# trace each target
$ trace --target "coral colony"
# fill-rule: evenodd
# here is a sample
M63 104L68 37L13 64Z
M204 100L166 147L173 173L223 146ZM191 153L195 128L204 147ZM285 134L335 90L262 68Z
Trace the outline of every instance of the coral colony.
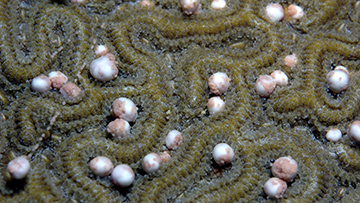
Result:
M187 155L179 155L180 152L187 153L183 148L185 142L193 139L180 127L182 120L175 116L174 118L180 125L169 127L164 120L161 131L154 138L155 142L161 143L162 148L144 147L145 153L139 157L137 163L133 163L131 158L127 160L103 155L98 151L91 151L86 161L87 167L83 169L88 171L91 178L96 177L96 181L104 181L100 184L105 187L105 180L112 183L111 190L125 191L138 183L138 176L150 177L146 181L163 175L159 171L165 170L174 157ZM107 127L93 130L105 131L107 135L106 140L116 141L116 145L130 144L129 140L134 136L139 119L145 123L153 118L144 118L143 100L137 99L135 95L127 94L119 95L112 97L112 104L101 104L107 108ZM292 85L299 78L293 79L292 72L302 65L298 54L287 52L281 56L280 65L287 70L282 71L280 67L271 67L264 73L253 71L257 74L245 79L252 82L248 90L256 102L263 101L270 103L274 91L284 90ZM208 72L202 76L201 82L204 95L203 102L198 105L202 108L201 116L205 115L205 119L220 119L225 110L225 100L229 101L228 95L240 89L235 74L224 68L223 72L216 72L215 68L208 68ZM279 157L274 162L269 159L260 161L271 163L271 175L268 167L268 173L259 175L266 176L267 181L262 181L265 197L272 200L286 197L287 193L301 177L298 163L291 156ZM120 59L116 52L110 53L111 46L93 43L95 57L91 56L91 63L87 66L89 77L101 85L106 85L119 80ZM77 86L82 84L78 81L69 82L67 76L59 71L55 70L48 73L48 76L41 74L31 79L31 93L42 96L51 91L59 91L62 99L74 99L85 93ZM206 154L208 169L213 162L225 176L231 173L231 168L246 155L240 154L233 142L216 138L209 138L217 141L215 146L209 145L210 141L205 140L204 144L209 148L198 149L201 153ZM262 20L268 25L278 25L282 23L291 26L300 21L304 16L304 8L294 4L285 5L278 3L271 3L260 9ZM322 84L327 93L333 100L344 95L349 88L353 68L338 65L332 70L328 66L323 77ZM181 16L190 19L200 17L205 12L224 12L232 5L223 0L214 0L203 8L199 0L179 0ZM21 155L8 162L6 174L10 176L9 181L24 180L31 169L31 159L45 136L44 132L29 155ZM325 142L332 145L340 144L345 138L339 128L332 127L326 128ZM360 121L356 120L348 126L346 134L354 143L360 144ZM149 0L143 0L137 3L151 11L157 5ZM61 112L57 112L46 129L48 132ZM70 1L77 6L86 6L88 1ZM56 57L65 47L61 47L51 57ZM210 185L215 177L202 180ZM264 128L272 123L258 124L258 128ZM178 86L177 81L167 86L174 87ZM194 116L197 123L203 118ZM181 97L174 90L173 97ZM142 40L149 43L145 34ZM152 21L156 17L148 15ZM114 167L113 161L120 164ZM150 79L143 82L148 85ZM237 108L242 108L241 104L237 104ZM149 46L151 50L157 46ZM260 143L265 147L267 143ZM138 31L138 35L144 34ZM236 132L239 128L233 128ZM241 164L247 164L244 160ZM118 10L124 9L119 6ZM79 200L73 198L74 202ZM221 70L221 66L216 68ZM171 119L166 117L166 121ZM170 188L172 183L168 183ZM232 81L228 75L232 77Z

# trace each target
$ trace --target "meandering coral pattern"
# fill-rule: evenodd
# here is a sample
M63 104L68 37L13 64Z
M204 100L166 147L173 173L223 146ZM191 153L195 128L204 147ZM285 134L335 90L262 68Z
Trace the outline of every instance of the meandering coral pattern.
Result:
M264 184L271 176L271 165L278 157L291 156L299 165L298 173L282 197L283 201L324 202L358 202L360 198L360 147L346 135L349 123L359 119L360 93L360 2L333 0L311 0L279 1L284 8L293 3L304 9L304 17L291 21L269 22L263 14L270 0L228 0L225 9L213 10L210 1L201 1L201 13L189 16L183 13L179 0L157 0L145 5L137 1L86 0L82 5L69 0L40 1L0 0L0 202L254 202L272 202L262 189ZM138 117L131 124L131 135L120 139L112 136L106 132L107 125L115 119L111 114L111 103L120 96L131 99L138 109ZM98 156L108 157L114 165L127 164L135 171L135 181L125 189L114 186L109 177L97 177L89 169L90 160ZM56 90L40 93L31 90L31 80L41 74L47 75L53 71L61 71L82 90L79 96L65 98ZM94 50L100 44L107 46L118 62L119 76L105 83L90 76L89 65L96 57ZM165 136L173 129L180 131L184 139L177 149L170 151L171 159L153 173L145 173L141 167L143 157L151 152L160 153L166 151ZM220 96L226 105L222 113L211 115L207 110L207 103L211 95L207 83L209 77L216 72L225 72L231 80L228 90ZM275 70L281 70L289 77L289 85L277 88L268 98L261 98L254 87L258 75L268 75ZM350 74L349 89L335 96L327 87L325 75L339 65L345 66ZM31 154L31 170L25 179L8 181L5 173L8 162L18 156ZM219 167L212 158L212 150L217 143L226 143L234 149L235 157L231 164ZM325 135L330 126L341 130L344 136L338 143L326 141ZM290 68L284 64L284 57L295 53L298 59L296 67ZM61 112L48 129L55 112Z

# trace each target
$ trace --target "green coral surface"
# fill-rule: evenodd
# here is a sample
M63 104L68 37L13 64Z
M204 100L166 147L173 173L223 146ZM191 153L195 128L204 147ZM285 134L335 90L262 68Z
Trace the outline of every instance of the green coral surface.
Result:
M68 0L21 1L15 0L0 0L0 7L0 183L0 202L273 202L360 202L360 147L346 135L349 123L360 119L360 1L328 0L300 0L278 1L286 9L289 4L296 4L304 9L304 17L298 20L285 20L275 23L269 22L264 15L266 5L273 2L269 0L228 0L226 8L219 10L210 9L211 1L201 0L202 13L187 17L182 11L180 0L151 1L151 6L142 6L140 2L115 0L89 0L79 6ZM288 187L282 199L277 200L267 197L262 188L267 179L271 177L271 162L282 156L290 156L296 160L299 166L298 174ZM128 97L138 106L138 118L131 126L131 136L116 140L106 132L107 124L115 119L111 114L111 103L118 97ZM134 183L128 188L114 187L109 177L99 178L88 169L90 160L99 155L108 157L115 165L126 164L132 167L136 175ZM65 98L56 90L40 93L32 91L30 86L32 78L59 70L83 90L78 98ZM94 51L97 44L106 45L118 62L119 76L108 82L97 81L90 75L89 66L96 57ZM166 151L165 137L173 128L181 131L184 139L180 148L169 152L172 159L161 166L159 171L147 175L141 168L142 158L149 153ZM217 115L208 115L207 102L211 96L207 84L208 77L217 72L224 72L231 78L229 90L220 97L227 103L224 111ZM260 98L254 87L258 75L270 74L273 70L283 70L289 78L289 85L277 88L268 99ZM338 95L331 94L326 84L326 74L338 65L346 66L351 75L349 89ZM8 181L7 163L15 157L31 154L31 170L25 179ZM213 146L224 141L234 149L235 157L231 164L223 167L216 166L212 158ZM340 128L344 135L338 143L330 143L324 136L330 127ZM294 68L285 67L284 56L295 53L299 61ZM49 123L57 112L61 112L51 127Z

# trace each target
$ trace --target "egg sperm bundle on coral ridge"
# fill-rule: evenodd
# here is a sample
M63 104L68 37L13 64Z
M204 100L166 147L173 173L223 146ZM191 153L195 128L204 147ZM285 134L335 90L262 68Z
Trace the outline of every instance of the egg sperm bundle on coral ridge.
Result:
M0 202L209 202L270 202L276 200L264 192L264 184L272 177L271 166L279 157L291 157L299 164L295 177L286 183L287 188L278 201L331 202L358 202L360 194L360 153L357 122L360 118L360 25L360 1L310 0L280 1L276 6L267 7L275 2L251 0L196 1L193 7L184 8L179 0L154 1L46 0L40 1L0 0L0 189ZM121 97L130 99L137 107L137 117L128 121L126 131L107 130L108 124L118 118L111 113L112 102ZM43 84L49 85L47 78L38 82L40 89L32 90L31 83L36 76L46 75L59 70L74 87L62 94L55 87L40 88ZM269 95L261 96L254 86L260 75L268 75L277 70L282 71L287 84L276 86ZM225 73L231 81L229 86L219 93L211 93L207 79L217 72ZM106 157L116 169L114 174L91 172L90 163L97 156ZM213 157L214 146L225 142L233 151L233 157L223 164ZM154 152L161 158L161 166L147 172L142 168L143 157ZM168 148L166 138L172 129L181 132L181 144ZM208 109L208 102L213 96L227 103L225 107L213 114ZM7 165L17 157L23 157L26 168L17 172ZM98 70L93 63L108 62L106 71ZM334 135L326 133L332 129L340 130ZM127 171L128 176L122 180L122 171ZM77 89L79 94L72 94Z

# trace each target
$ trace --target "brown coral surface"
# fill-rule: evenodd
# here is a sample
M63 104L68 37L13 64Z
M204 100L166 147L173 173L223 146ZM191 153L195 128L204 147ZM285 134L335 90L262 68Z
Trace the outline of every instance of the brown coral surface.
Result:
M0 202L243 202L263 202L274 201L263 192L262 186L271 176L271 163L279 157L290 156L299 164L299 171L280 201L295 202L360 202L360 146L349 139L345 132L349 123L360 119L360 2L339 0L308 0L278 1L285 8L292 3L304 8L304 17L298 20L289 20L271 23L264 16L264 9L271 0L229 0L223 10L211 10L211 1L202 0L202 13L189 16L183 13L179 0L150 1L147 5L132 1L88 0L81 4L76 4L69 0L0 0ZM131 135L118 140L106 132L106 126L115 119L111 114L111 102L120 97L130 98L138 108L138 117L131 125ZM89 163L95 156L107 156L115 165L128 164L136 173L134 183L126 188L115 187L108 177L100 178L90 172ZM32 78L52 71L61 71L83 91L76 98L64 97L56 90L40 93L32 91L30 86ZM106 45L118 62L119 76L105 83L94 79L89 72L89 65L96 57L94 50L98 44ZM166 150L165 137L174 128L182 133L183 141L180 147L170 152L171 160L163 164L158 172L147 174L141 169L142 157L152 152L160 153ZM207 85L208 77L217 72L224 72L231 78L230 87L221 97L227 104L221 114L209 115L206 105L211 95ZM282 70L289 78L289 85L275 89L268 99L260 98L254 87L257 76L269 74L275 70ZM338 65L346 66L351 76L349 87L345 92L333 96L326 84L326 74ZM24 180L7 181L6 164L16 156L31 154L31 170ZM214 163L211 152L217 143L227 143L234 149L235 157L231 164L221 167ZM324 138L329 127L336 127L346 135L337 143L330 143ZM299 59L294 69L285 66L283 59L294 52ZM50 120L59 112L56 119Z

